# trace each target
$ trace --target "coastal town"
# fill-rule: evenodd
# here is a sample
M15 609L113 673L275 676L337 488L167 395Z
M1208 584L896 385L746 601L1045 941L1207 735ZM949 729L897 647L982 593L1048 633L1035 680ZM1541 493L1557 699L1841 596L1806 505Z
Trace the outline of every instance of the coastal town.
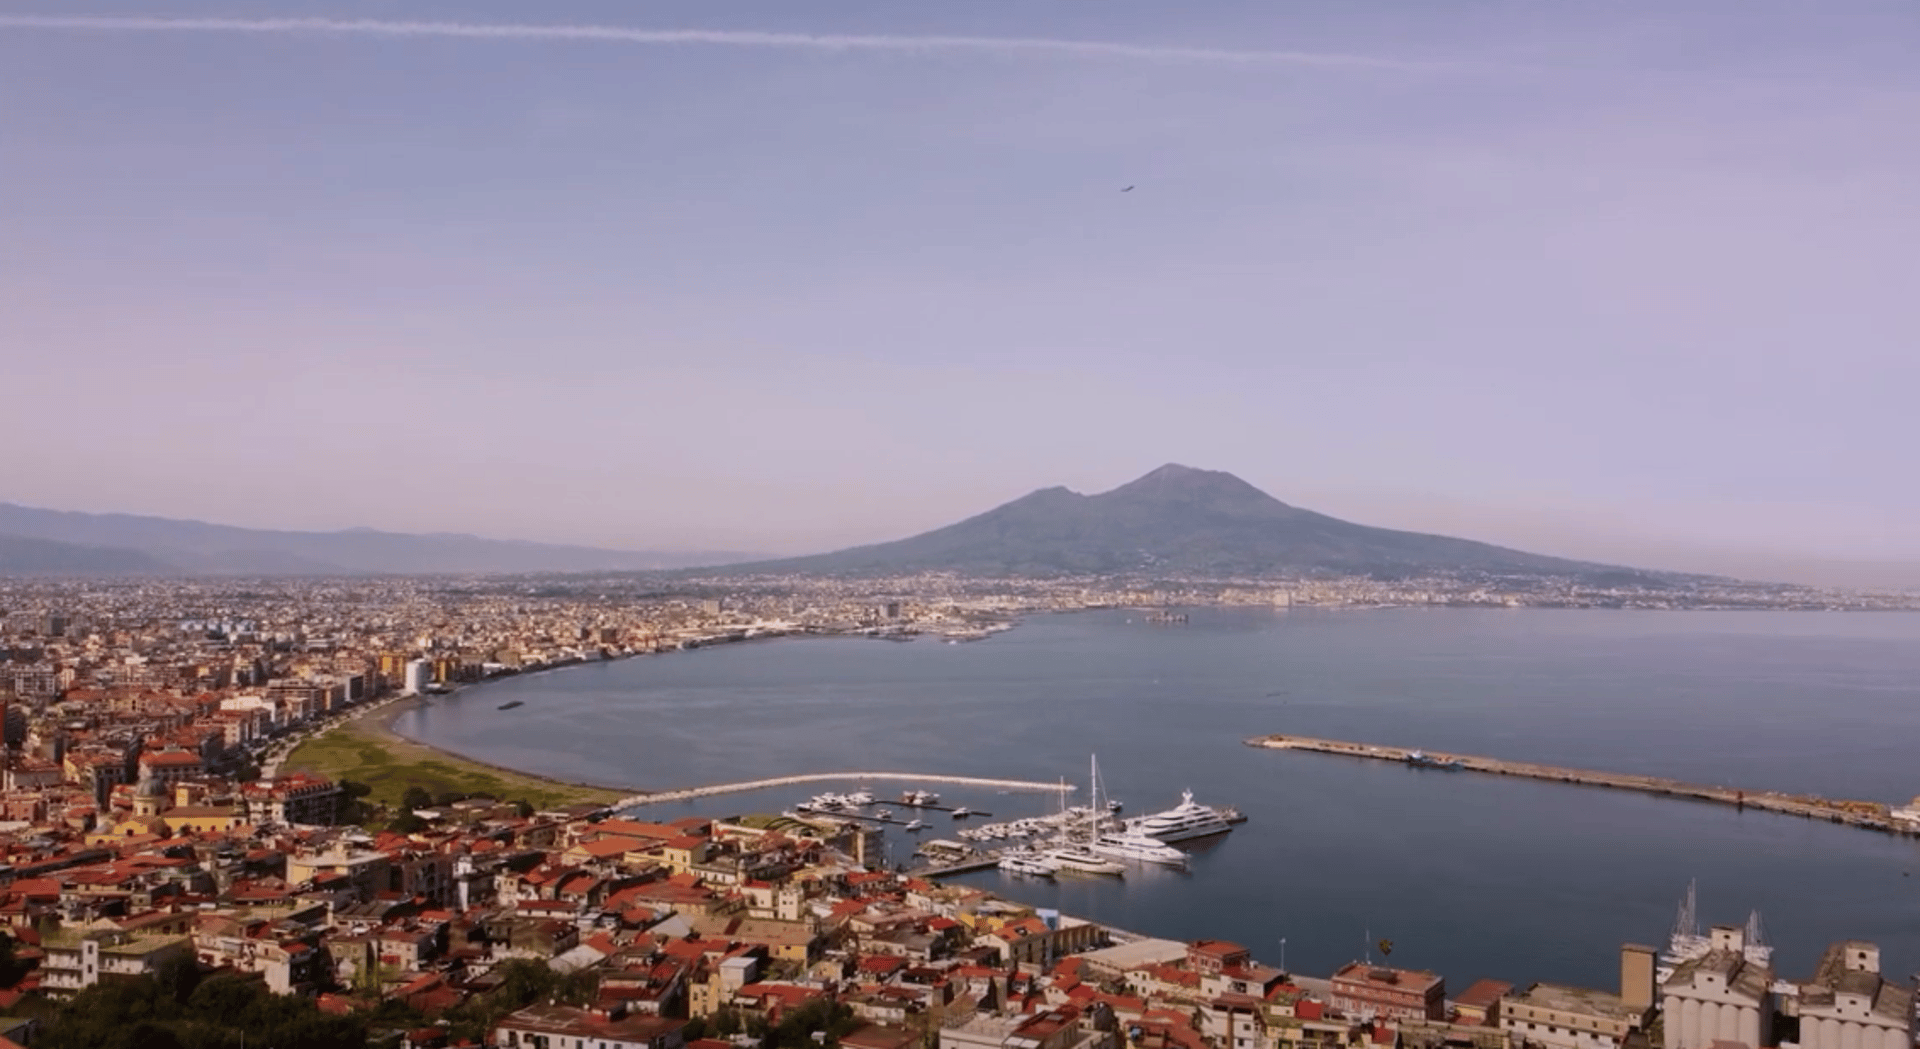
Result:
M215 999L287 1002L279 1044L480 1045L573 1049L842 1045L865 1049L1325 1049L1363 1046L1726 1049L1732 1045L1867 1049L1914 1044L1912 989L1881 974L1874 946L1850 941L1776 969L1757 928L1679 928L1666 950L1623 946L1618 987L1591 988L1447 979L1366 957L1331 973L1294 973L1235 943L1227 914L1217 939L1175 943L1012 900L881 861L883 827L824 806L799 812L653 821L616 803L623 793L691 784L558 784L439 756L410 764L381 722L402 705L489 679L593 660L658 654L756 638L818 634L976 641L1033 612L1122 607L1174 624L1185 605L1335 602L1333 588L1004 586L922 579L878 583L552 579L13 582L0 586L0 691L5 729L0 1046L90 1044L87 1024L130 1023L129 996L149 995L143 1016L188 1015Z

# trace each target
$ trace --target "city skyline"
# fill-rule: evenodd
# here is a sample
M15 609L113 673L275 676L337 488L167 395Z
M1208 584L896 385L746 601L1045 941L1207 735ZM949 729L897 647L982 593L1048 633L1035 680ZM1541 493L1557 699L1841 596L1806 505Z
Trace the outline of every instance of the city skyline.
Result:
M1231 471L1288 502L1369 524L1454 534L1546 553L1664 568L1861 585L1920 581L1920 500L1897 484L1920 312L1899 289L1900 262L1920 223L1907 194L1920 154L1897 133L1920 108L1920 76L1901 57L1920 25L1911 7L1858 2L1811 14L1784 4L1481 6L1439 12L1393 3L1330 11L1223 3L1177 20L1142 3L1041 11L648 7L578 3L537 20L506 4L281 4L274 15L360 26L236 19L233 8L187 3L157 20L134 4L99 3L84 11L0 8L10 186L24 203L8 234L37 264L0 275L0 337L31 350L14 370L23 397L0 431L21 448L0 499L60 509L143 513L270 528L442 531L621 548L699 547L797 553L912 535L1052 484L1102 492L1165 460Z

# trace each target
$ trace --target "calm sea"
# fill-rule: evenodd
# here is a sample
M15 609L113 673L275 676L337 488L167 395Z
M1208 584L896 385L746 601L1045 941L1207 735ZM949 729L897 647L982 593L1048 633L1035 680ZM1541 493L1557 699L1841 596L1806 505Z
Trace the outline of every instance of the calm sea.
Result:
M1188 786L1202 802L1238 805L1251 821L1197 856L1190 870L1038 884L991 872L968 877L1008 895L1159 936L1238 940L1295 970L1321 976L1387 938L1393 963L1440 971L1457 991L1478 977L1613 986L1620 942L1664 943L1687 881L1698 878L1703 920L1735 924L1760 909L1783 974L1808 976L1827 941L1856 937L1880 941L1891 975L1920 969L1920 842L1700 803L1244 747L1243 737L1279 732L1426 747L1739 786L1901 802L1920 793L1920 615L1487 610L1279 611L1195 610L1186 626L1153 625L1122 611L1039 617L988 641L959 645L828 639L750 643L562 670L479 687L406 715L397 728L419 740L507 766L573 779L662 788L836 769L889 769L1085 783L1089 754L1098 754L1104 787L1136 813L1169 807ZM777 811L828 785L733 796L650 810L667 816ZM1009 816L1050 810L1054 796L939 788L947 800ZM912 836L890 830L898 859L911 851Z

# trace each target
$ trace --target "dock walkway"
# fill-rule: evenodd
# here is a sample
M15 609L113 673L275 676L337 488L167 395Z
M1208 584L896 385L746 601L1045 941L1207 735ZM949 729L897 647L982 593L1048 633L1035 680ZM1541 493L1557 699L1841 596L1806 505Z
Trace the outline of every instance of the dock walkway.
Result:
M1009 780L949 775L880 771L851 771L801 774L732 783L728 783L634 795L616 802L613 807L620 809L791 785L832 781L884 780L948 784L1040 792L1073 791L1073 785L1032 781Z
M1815 819L1887 833L1910 835L1920 831L1918 827L1894 820L1885 804L1767 791L1750 791L1722 786L1705 785L1652 776L1579 769L1470 755L1298 736L1272 735L1246 739L1246 745L1269 749L1302 751L1409 764L1444 775L1446 765L1461 770L1631 791L1712 802Z

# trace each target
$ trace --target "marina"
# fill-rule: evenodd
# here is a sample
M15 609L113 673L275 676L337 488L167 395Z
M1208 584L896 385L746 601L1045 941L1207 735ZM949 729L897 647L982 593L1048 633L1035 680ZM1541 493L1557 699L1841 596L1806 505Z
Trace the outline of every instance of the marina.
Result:
M1444 772L1467 771L1629 791L1715 803L1822 820L1841 825L1899 835L1920 834L1920 819L1900 818L1920 807L1896 810L1883 803L1771 791L1753 791L1725 786L1693 783L1662 777L1565 767L1471 755L1433 752L1412 748L1298 736L1272 735L1245 739L1247 746L1278 750L1300 751L1403 764L1413 769Z
M1173 809L1134 818L1120 817L1121 804L1100 801L1098 762L1090 763L1089 806L1068 806L1063 783L1060 808L1056 813L970 827L956 832L957 840L939 839L925 843L915 853L930 864L914 872L923 876L937 877L996 867L1010 874L1049 880L1060 874L1123 877L1131 865L1147 865L1186 870L1189 855L1174 843L1219 837L1246 819L1236 809L1196 804L1191 791L1183 791L1181 803Z

